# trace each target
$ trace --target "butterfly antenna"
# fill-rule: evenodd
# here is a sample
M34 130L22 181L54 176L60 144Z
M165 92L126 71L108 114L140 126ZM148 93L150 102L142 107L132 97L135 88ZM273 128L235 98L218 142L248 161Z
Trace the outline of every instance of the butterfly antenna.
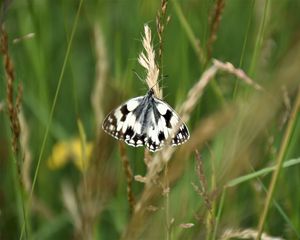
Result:
M150 89L154 90L153 89L157 84L158 86L159 81L157 81Z
M164 76L160 76L160 78L158 80L159 83L163 81L163 80L168 78L168 75L162 75Z
M136 72L133 68L132 70L141 82L145 83L144 79L137 73L137 70Z

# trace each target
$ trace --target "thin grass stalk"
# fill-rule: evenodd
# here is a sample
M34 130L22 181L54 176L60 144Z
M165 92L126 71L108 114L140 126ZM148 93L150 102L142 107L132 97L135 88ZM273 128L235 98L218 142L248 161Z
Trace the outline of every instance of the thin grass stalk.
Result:
M97 23L94 24L93 31L95 40L94 40L96 56L96 64L95 83L92 94L91 99L93 109L95 116L96 124L100 124L103 120L104 116L103 109L104 95L106 87L106 83L108 79L108 61L105 42L103 31L101 25Z
M80 0L76 15L72 29L70 39L67 48L59 78L54 97L49 117L44 136L42 142L40 151L37 164L35 169L34 174L32 185L29 197L26 212L30 207L33 194L41 162L43 156L50 127L52 122L53 116L57 101L60 90L64 75L66 67L70 53L73 40L77 26L83 1L84 0Z
M163 71L163 57L164 39L164 34L165 28L170 20L170 16L167 16L166 14L167 12L168 0L161 0L160 8L157 12L156 21L157 33L159 41L158 58L158 63L160 71L161 78L162 80L164 76Z
M80 235L80 233L82 233L83 226L84 224L82 221L82 219L78 202L74 191L71 186L68 182L63 182L61 192L62 190L62 201L69 215L70 220L74 226L76 231L76 234L74 235ZM82 234L81 234L82 235L81 237L85 236Z
M240 239L252 239L257 238L258 234L258 232L254 229L240 229L236 230L232 229L226 229L220 238L220 240ZM261 240L285 240L283 239L284 238L271 236L265 233L263 233L260 239Z
M168 3L168 0L161 0L161 3L160 8L157 13L156 21L157 31L159 42L158 59L161 78L162 80L164 76L163 69L163 50L164 44L163 46L164 41L163 37L165 28L168 23L170 19L170 16L167 17L166 15ZM170 189L169 182L167 178L168 172L168 164L167 162L164 168L165 184L163 192L164 192L165 215L166 227L166 240L170 240L171 236L171 230L170 209L170 193L169 195Z
M120 142L119 145L119 149L120 155L123 165L124 172L126 176L127 184L127 197L130 207L131 212L133 211L135 204L135 199L132 188L133 175L132 171L128 158L124 144L125 143Z
M22 153L20 150L20 135L21 131L19 115L20 110L21 106L22 92L22 85L18 83L18 89L16 95L14 89L15 75L15 71L13 63L9 53L8 40L8 36L4 26L3 19L1 19L0 34L1 47L0 49L3 56L3 60L4 68L6 83L6 91L7 97L6 101L11 131L11 140L12 154L16 169L17 173L17 184L16 188L18 192L17 195L17 203L20 199L20 207L22 212L19 218L23 220L23 223L20 222L20 227L24 226L25 230L25 235L27 239L29 235L27 220L27 217L25 208L26 202L26 198L25 196L26 190L24 186L22 175L22 171L23 159ZM5 11L8 3L6 0L1 7L1 18L4 17Z
M77 117L79 117L80 116L78 102L79 102L78 99L77 88L78 88L76 84L75 77L74 68L72 62L72 53L70 53L69 59L70 57L69 65L71 77L69 78L71 78L72 92L73 97L74 111ZM64 19L64 29L66 41L69 42L70 40L68 25L67 19Z
M297 113L299 112L300 106L300 86L299 84L297 95L291 115L285 132L283 138L276 161L277 163L276 169L272 176L271 182L268 190L267 197L263 210L262 215L260 216L258 228L258 234L256 239L259 240L261 237L267 217L268 213L272 200L278 180L280 174L284 159L284 157L288 147L289 141L292 135L295 123L296 123L297 117Z
M178 111L179 115L184 122L188 122L194 109L196 106L203 93L205 88L214 77L218 71L225 71L237 77L243 81L247 84L254 87L256 89L261 91L262 87L254 82L254 81L245 74L245 72L240 69L235 68L231 63L224 63L215 59L214 58L213 65L204 72L203 73L198 81L190 90L187 95L186 100L182 104ZM170 160L175 150L174 148L169 147L162 152L154 156L153 160L149 163L148 170L146 178L146 185L150 185L153 184L153 180L158 173L163 169L164 164Z
M32 161L32 156L31 152L29 148L29 128L24 115L23 111L20 111L19 117L20 121L20 126L22 130L20 136L20 144L23 151L23 159L24 159L21 172L22 172L22 179L26 192L29 193L32 185L31 180L30 172Z
M82 159L83 163L83 167L82 176L84 184L84 191L88 191L87 190L86 173L88 165L87 164L88 160L87 158L86 147L87 143L86 136L82 122L78 117L77 121L77 125L79 133L80 139L81 144L82 156L80 156Z
M294 233L297 237L297 239L300 239L300 232L296 228L292 222L289 218L288 216L278 202L274 199L273 198L272 203L282 217L286 222L287 225L285 225L291 228L289 229L292 229ZM261 186L264 192L267 193L267 189L266 187L260 178L257 178L257 180ZM276 168L274 166L274 172ZM285 161L284 163L288 162L289 161ZM284 168L284 165L283 166Z
M211 229L209 229L207 236L207 240L212 239L212 235L213 236L216 223L216 199L211 199L214 200L211 204L211 214L210 218L212 219ZM211 184L210 191L215 191L213 190L217 189L217 182L216 171L215 162L215 158L212 152L211 151L210 157L211 155L211 162L210 160L211 166ZM207 222L209 221L209 215L208 217Z
M46 143L48 136L49 130L52 122L54 111L60 90L65 71L66 66L70 52L73 40L77 26L79 18L80 12L82 6L83 0L80 0L79 5L75 19L72 29L70 40L68 44L62 68L60 74L52 105L50 112L49 119L46 128L41 147L41 149L39 154L37 166L36 165L32 186L30 195L30 199L33 193L36 182L41 160L42 159Z
M253 77L255 69L258 56L258 54L262 46L264 35L266 24L267 19L268 15L269 3L270 2L269 0L265 0L265 4L264 9L263 18L260 25L259 30L256 41L254 49L254 51L249 69L249 75Z
M162 68L161 64L160 68L156 65L155 58L155 52L152 45L152 40L151 31L147 24L146 26L145 24L144 29L143 45L145 53L141 52L138 59L139 63L145 68L147 73L146 82L148 85L148 87L153 89L154 93L157 97L162 98L162 90L158 84L158 79L159 73ZM165 175L165 184L162 186L163 190L163 195L165 198L165 203L166 237L169 240L171 236L171 224L170 215L169 192L170 190L167 177L168 171L167 161L164 167ZM165 25L164 27L163 19L166 13L167 1L162 0L161 5L161 13L158 13L157 22L157 30L159 38L160 44L159 55L160 61L162 65L163 35ZM150 171L152 164L152 158L149 154L148 150L145 150L144 156L145 162L148 168L148 171ZM131 177L128 176L128 171L126 170L128 165L123 159L125 171L128 180L130 178L130 182L128 181L128 189L127 187L129 203L132 198L130 195L131 183ZM136 179L141 179L143 178L136 177ZM155 175L154 178L149 181L154 181ZM134 207L134 204L131 204L132 208ZM122 151L121 154L122 157Z
M211 237L212 231L214 224L215 221L213 216L212 207L213 202L214 198L213 199L213 194L209 193L208 186L205 174L204 173L204 169L203 162L198 150L196 148L195 153L195 162L196 160L195 168L198 179L200 186L200 187L195 184L192 184L195 190L203 199L204 204L207 210L206 217L206 223L205 221L206 227L206 239L210 239Z
M247 75L242 69L234 67L231 63L228 62L224 63L218 60L214 59L213 60L213 64L217 66L219 70L225 71L232 74L233 75L244 81L247 84L254 87L255 90L262 91L263 89L263 88Z
M216 240L218 228L221 218L222 212L224 205L225 198L226 194L226 188L224 188L222 192L222 194L219 202L218 207L216 218L216 220L213 231L212 238L210 239L215 240Z
M187 122L190 118L190 116L203 92L204 89L216 73L217 71L217 67L213 65L202 74L199 80L189 91L186 99L179 109L179 114L184 122ZM150 186L154 183L153 180L158 173L162 170L164 165L169 161L175 150L174 148L169 147L162 152L155 155L153 159L150 163L148 169L146 179L146 188Z
M256 179L259 183L265 193L267 193L267 189L264 184L259 177L264 176L269 173L274 172L275 172L276 168L276 166L268 167L265 168L257 171L254 170L252 166L250 166L253 172L249 174L245 175L229 181L228 183L224 185L224 192L228 189L226 188L235 187L244 182ZM272 202L279 213L293 231L298 238L300 238L300 232L299 234L296 228L288 217L287 215L276 200L273 200ZM297 159L292 159L288 160L283 163L282 168L285 168L300 164L300 158L295 158Z
M267 189L266 188L262 182L259 177L275 171L276 170L276 166L271 166L273 167L267 167L258 171L245 175L229 181L228 183L224 185L223 194L225 194L226 190L231 187L235 187L240 184L250 180L257 179L257 180L260 184L265 192L267 193ZM297 237L299 237L299 234L294 226L285 213L276 200L273 200L272 202L279 213L281 215L288 225L294 232ZM281 168L285 168L300 164L300 158L296 158L298 159L292 159L284 162Z
M214 44L217 38L217 31L218 31L222 16L223 11L225 6L225 0L217 0L215 4L214 9L213 15L211 19L210 30L210 35L209 37L206 45L207 49L207 61L211 59L212 53L213 44Z
M227 109L210 117L201 121L203 122L191 133L190 144L186 144L182 146L175 156L173 157L173 161L169 163L168 168L168 174L167 178L169 182L169 185L172 185L182 174L186 165L185 164L188 159L190 154L197 148L201 148L205 143L219 132L222 127L232 120L233 115L232 112ZM123 235L122 239L136 239L140 236L142 231L147 225L147 221L153 213L153 211L150 212L148 209L159 196L161 196L161 185L164 186L165 182L164 183L165 176L157 175L151 180L155 180L156 183L160 183L160 185L154 183L147 185L147 179L145 178L139 177L146 185L142 193L140 198L136 204L134 212L131 218L126 230Z
M203 49L200 44L199 39L197 39L194 33L186 19L177 1L178 0L172 0L178 19L186 33L189 40L196 54L198 61L201 66L205 66L205 69L208 60L204 50ZM219 98L221 102L225 102L225 100L218 85L215 81L211 81L211 85L215 95Z
M164 169L164 177L165 183L163 187L164 188L163 190L165 201L165 212L166 230L166 239L169 240L171 239L171 231L172 223L170 217L170 185L168 177L168 163L166 163Z
M195 35L183 13L181 8L178 3L177 0L172 0L173 5L177 16L185 32L195 52L197 57L200 64L204 64L206 61L206 57L204 51L200 45L199 39L197 39L197 37Z
M243 63L245 54L246 47L247 45L248 37L250 30L250 28L252 20L252 13L254 8L255 2L255 0L252 0L250 14L249 14L247 26L246 31L245 37L243 43L242 52L241 50L241 55L239 63L238 68L242 68L243 67ZM238 90L240 82L236 79L233 94L233 99L235 99L237 95Z

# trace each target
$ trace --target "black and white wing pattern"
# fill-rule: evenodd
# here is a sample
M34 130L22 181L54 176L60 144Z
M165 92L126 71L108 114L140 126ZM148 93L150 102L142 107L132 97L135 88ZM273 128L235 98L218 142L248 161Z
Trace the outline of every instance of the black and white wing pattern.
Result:
M141 127L139 122L137 122L135 111L142 101L144 97L140 95L140 97L133 98L124 103L107 115L103 123L102 127L104 131L112 136L117 139L125 141L129 145L137 147L138 146L143 146L145 143L145 136L142 136L141 131Z
M155 97L151 88L148 93L144 96L134 98L129 100L121 105L109 114L105 119L102 126L104 131L116 138L116 139L125 141L129 145L137 147L138 146L146 146L149 150L154 152L161 149L165 144L170 142L172 146L176 146L185 142L189 139L189 132L187 127L181 120L176 112L165 102Z
M170 141L172 146L176 146L185 143L189 138L190 137L189 132L187 127L180 118L175 110L165 102L161 100L154 97L155 106L158 112L158 113L154 111L154 114L159 114L155 117L158 119L157 130L159 132L158 136L158 140L161 141L163 138L167 140L169 138L172 140Z

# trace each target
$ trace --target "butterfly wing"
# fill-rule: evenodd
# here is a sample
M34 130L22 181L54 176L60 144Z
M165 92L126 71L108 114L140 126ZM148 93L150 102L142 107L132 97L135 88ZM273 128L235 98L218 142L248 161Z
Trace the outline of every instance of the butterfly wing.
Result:
M105 119L102 126L105 132L117 139L125 141L127 144L135 147L140 146L146 146L150 151L154 152L160 150L170 138L172 146L176 146L185 142L189 139L189 132L187 127L182 121L174 109L173 109L165 102L159 99L155 98L150 91L146 96L142 96L131 99L121 105L110 113Z
M156 151L162 148L165 144L169 138L172 146L176 146L182 144L188 140L190 135L187 127L182 121L174 109L165 102L154 97L154 103L152 111L149 115L149 122L147 132L147 137L146 147L151 151Z
M144 97L140 95L140 97L133 98L122 104L110 113L107 116L104 120L102 127L104 131L112 136L117 139L125 141L128 144L132 146L143 146L145 142L145 135L142 134L141 124L137 121L137 117L135 111L139 106L142 102Z

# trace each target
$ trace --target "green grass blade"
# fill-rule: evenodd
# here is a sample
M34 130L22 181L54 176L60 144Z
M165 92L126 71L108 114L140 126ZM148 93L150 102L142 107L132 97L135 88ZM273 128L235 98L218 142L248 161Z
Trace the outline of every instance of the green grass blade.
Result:
M264 168L262 169L246 175L239 177L229 181L226 185L226 187L233 187L238 185L242 183L256 178L272 172L276 169L276 166L272 166L270 167ZM295 165L300 164L300 158L296 158L294 159L288 160L284 162L282 168L287 168Z

